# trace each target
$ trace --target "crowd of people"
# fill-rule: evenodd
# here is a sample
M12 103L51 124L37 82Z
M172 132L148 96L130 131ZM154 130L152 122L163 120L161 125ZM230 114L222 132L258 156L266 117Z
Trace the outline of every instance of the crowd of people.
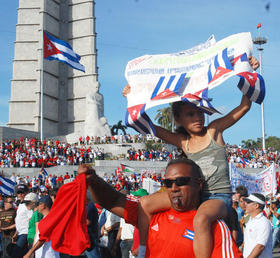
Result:
M46 141L46 140L41 141L35 138L25 138L25 140L22 136L19 140L7 140L2 143L0 147L0 167L47 167L61 165L77 165L85 163L92 163L95 159L104 160L104 149L92 146L73 144L64 143L57 140L50 140Z
M243 148L240 146L232 145L234 146L228 145L227 146L227 150L228 160L231 162L242 165L242 167L255 168L264 168L268 167L273 163L274 163L279 166L280 162L280 160L279 151L275 150L272 149L274 148L268 148L268 149L265 153L262 149L254 148Z
M58 189L63 185L74 181L75 176L67 172L64 176L48 175L42 169L39 174L31 178L28 176L12 174L9 179L15 183L14 195L0 195L0 213L1 245L2 257L29 257L28 252L38 239L38 224L41 219L46 216L51 208L56 196ZM118 191L125 190L128 192L137 190L141 184L142 176L135 174L130 174L118 173L118 175L112 174L103 176L104 180ZM102 222L102 218L106 215L104 210L104 215L100 215L102 208L96 204L96 205L88 198L87 210L88 220L92 223L88 227L88 231L91 239L92 246L94 242L94 247L99 246L101 231L104 233L101 229L102 223L99 224L99 229L96 228L98 220ZM85 256L90 257L101 257L100 252L106 253L107 249L101 245L100 248L90 248L85 252ZM46 257L44 255L48 253L49 257L61 257L49 246L36 253L36 257ZM106 230L108 227L109 219L106 225ZM98 256L92 256L97 252ZM64 254L63 257L71 257ZM157 176L152 178L157 180ZM152 177L151 174L146 176Z
M35 138L24 138L22 137L18 140L7 140L2 143L0 147L0 167L45 167L71 165L78 165L86 163L91 163L95 160L103 160L106 154L103 148L94 145L107 143L116 144L121 142L132 143L138 143L150 141L155 142L160 142L158 138L150 136L132 135L123 135L125 136L97 137L80 137L76 144L63 143L58 140L45 140L41 141ZM279 167L280 159L279 152L275 150L269 149L265 152L260 149L249 149L234 145L227 145L226 148L229 162L234 162L238 167L257 168L265 168L274 163ZM169 151L163 147L160 149L137 149L131 148L127 151L126 160L143 161L167 161L178 156L180 152L177 150ZM122 157L114 157L120 159Z
M136 257L144 251L139 236L138 225L134 217L125 214L124 218L104 201L101 196L119 193L120 197L125 196L125 200L133 206L139 203L138 199L149 194L143 187L143 178L148 177L162 184L161 193L169 193L171 200L171 206L181 212L182 200L174 197L185 184L175 180L165 179L170 177L170 166L174 169L182 159L173 159L168 166L165 176L153 174L142 175L129 173L104 174L101 180L105 183L100 193L95 193L98 202L107 209L93 202L91 198L87 196L87 211L88 231L92 246L83 253L81 257L118 257ZM75 175L67 173L63 176L46 175L43 170L34 178L14 174L9 178L16 183L14 196L2 196L0 203L1 209L0 213L2 253L3 257L30 257L34 250L36 257L42 257L47 253L53 257L71 257L64 254L60 254L53 250L50 244L45 243L43 248L36 249L34 245L38 239L38 224L50 211L58 190L63 185L71 182L75 179ZM212 257L219 257L222 251L220 241L231 241L235 244L231 246L234 257L240 257L241 252L245 253L257 243L271 250L280 243L280 194L265 197L259 194L248 195L247 189L243 186L238 186L232 196L232 206L230 214L226 222L231 233L231 238L222 239L221 227L227 227L217 222L214 227L215 237ZM156 253L169 251L166 257L176 250L176 254L188 252L193 258L192 242L184 249L180 247L180 239L174 235L174 241L164 243L169 248L160 250L152 240L157 238L154 230L150 229L146 252L152 257ZM270 223L263 219L265 226L258 221L250 219L250 217L263 216L267 218ZM157 223L164 218L154 216L151 222L151 228L156 228ZM170 225L165 229L158 230L159 232L172 234ZM168 217L173 218L179 214L168 211ZM141 206L145 209L147 200L140 199ZM252 243L251 235L258 236L257 242ZM160 208L155 205L152 209L153 214ZM109 194L108 189L113 188L117 191ZM250 228L255 234L246 232L246 228ZM193 208L187 206L187 210L197 207L192 201ZM189 198L198 198L187 192ZM194 185L193 190L200 192L198 187ZM188 229L193 232L192 224ZM174 233L177 229L174 225L173 229ZM192 213L191 217L194 217L196 213ZM179 186L174 188L174 183ZM93 185L93 189L99 189ZM272 224L272 230L268 229ZM132 211L128 210L126 214Z
M139 161L168 161L177 157L181 154L176 150L171 151L171 152L164 148L163 148L159 150L155 150L151 149L149 150L141 149L143 150L138 149L138 150L133 149L129 149L126 156L128 160Z
M79 144L81 145L88 144L86 145L99 144L113 144L132 143L144 143L148 141L157 142L161 142L161 140L156 137L150 135L144 136L140 134L136 134L134 135L126 134L124 135L120 134L122 135L104 136L99 137L97 136L80 136L79 139Z

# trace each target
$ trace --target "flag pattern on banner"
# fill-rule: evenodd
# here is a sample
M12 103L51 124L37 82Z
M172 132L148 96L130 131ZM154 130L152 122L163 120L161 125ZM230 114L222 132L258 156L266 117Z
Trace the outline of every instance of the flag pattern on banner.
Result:
M65 63L71 66L72 68L85 72L85 67L81 64L80 63L80 56L74 52L72 48L69 43L66 42L55 37L44 31L43 36L44 34L44 58L50 60L57 60Z
M193 105L198 107L203 110L203 111L209 115L213 114L214 113L221 113L213 107L210 102L208 96L208 88L206 88L202 90L193 94L188 93L181 97L181 101L186 102L188 102Z
M126 126L128 126L134 129L139 132L139 133L144 135L149 134L155 135L155 130L153 126L153 124L151 120L145 112L145 105L143 104L144 105L139 105L133 106L127 109L126 115L125 118L125 122Z
M238 84L238 87L243 93L245 95L252 101L257 103L260 104L263 102L265 95L265 85L263 77L259 74L255 72L254 73L248 72L244 72L237 74L240 78L240 80Z
M214 82L227 74L232 72L233 68L232 69L232 65L227 54L227 48L225 48L222 52L217 54L209 66L208 71L208 84L210 84Z
M231 60L230 61L232 66L234 67L238 61L241 62L248 62L248 58L246 53L244 53L236 57Z
M184 237L193 241L194 237L194 231L188 230L190 229L185 229L184 234L183 232L183 237Z
M261 104L265 96L265 85L262 76L252 70L247 56L246 47L239 51L234 52L234 48L230 47L225 47L215 51L206 61L194 66L191 60L189 66L184 67L180 70L179 64L181 65L181 58L178 62L178 73L170 74L170 70L176 70L176 68L172 68L172 63L175 55L160 55L161 58L150 56L143 57L146 61L139 64L139 67L130 68L130 62L127 67L126 76L134 83L138 86L137 90L141 91L141 95L137 96L135 91L128 100L128 106L125 118L126 125L133 128L141 134L150 134L155 135L155 130L152 122L145 111L154 106L161 104L171 103L175 101L182 101L187 102L199 108L209 115L220 112L213 107L210 102L208 96L208 91L217 86L232 76L237 75L239 78L238 89L252 101ZM154 70L163 69L164 72L157 75L152 74L148 76L144 75L146 70ZM139 89L143 83L142 78L147 81L147 94ZM163 63L165 58L168 60L165 68L158 66L163 59ZM151 69L151 66L147 66L146 62L151 64L153 57L156 64ZM192 60L190 56L185 56L186 63L188 63L188 59ZM133 98L137 101L133 106ZM181 73L179 71L191 71ZM139 77L139 83L135 80ZM145 65L150 68L145 69ZM154 80L149 81L150 77ZM253 42L250 37L250 43Z
M9 196L14 194L14 188L16 184L16 183L11 180L6 178L2 176L0 176L0 192L5 195Z
M135 172L135 169L131 167L124 164L121 164L121 166L122 172L133 173Z
M164 76L160 77L158 82L152 94L151 99L152 100L157 100L167 98L174 97L178 95L180 90L183 85L184 80L186 77L186 73L181 73L183 74L175 75L171 75L169 78ZM167 83L163 83L166 81L167 81Z

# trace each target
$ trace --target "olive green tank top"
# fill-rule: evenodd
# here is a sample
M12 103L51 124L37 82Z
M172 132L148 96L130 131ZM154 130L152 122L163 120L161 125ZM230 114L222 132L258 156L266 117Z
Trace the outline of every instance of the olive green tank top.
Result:
M219 145L214 141L210 135L211 141L209 145L204 149L195 153L185 152L189 159L190 159L197 163L201 168L204 179L203 192L206 193L232 193L232 190L230 182L229 173L229 167L227 159L225 147ZM188 151L188 140L186 146Z

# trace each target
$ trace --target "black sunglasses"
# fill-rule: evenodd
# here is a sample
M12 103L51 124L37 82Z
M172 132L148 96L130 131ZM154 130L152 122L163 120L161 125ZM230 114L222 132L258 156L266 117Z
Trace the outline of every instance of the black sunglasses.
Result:
M175 179L165 179L163 180L164 184L167 188L171 188L174 182L176 185L177 186L183 186L188 185L192 178L190 177L178 177Z
M17 190L17 194L24 194L24 191L19 190L18 192Z

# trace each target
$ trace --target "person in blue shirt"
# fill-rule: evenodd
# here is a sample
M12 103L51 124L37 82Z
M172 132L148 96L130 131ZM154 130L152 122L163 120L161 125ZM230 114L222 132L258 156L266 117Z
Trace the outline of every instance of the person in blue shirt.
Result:
M277 207L277 200L272 198L270 206L270 210L269 217L272 218L273 231L272 240L272 248L275 248L276 246L280 241L280 208Z

